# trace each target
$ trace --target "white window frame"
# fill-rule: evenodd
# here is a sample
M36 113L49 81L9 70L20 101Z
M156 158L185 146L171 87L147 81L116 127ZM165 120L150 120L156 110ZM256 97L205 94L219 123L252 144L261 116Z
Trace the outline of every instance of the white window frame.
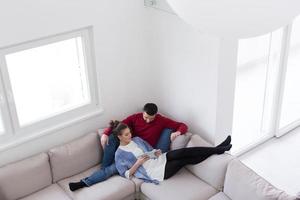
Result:
M275 137L279 137L285 134L291 130L296 127L294 123L288 125L283 128L280 129L280 122L282 107L284 90L285 86L285 83L287 68L289 53L289 49L291 37L292 23L284 27L284 32L282 44L281 63L279 75L278 79L278 83L277 94L278 94L275 109L276 107L275 114ZM299 121L298 124L299 126Z
M283 46L284 50L284 54L282 56L282 70L280 80L280 84L278 100L278 108L276 122L276 137L280 137L286 134L296 128L300 126L300 119L298 119L280 128L280 121L282 109L283 98L286 80L286 75L287 71L290 48L291 39L292 35L291 36L293 25L294 27L294 20L293 22L289 24L285 27L286 31L285 36L285 40Z
M270 59L273 42L272 37L273 39L273 32L272 32L270 33L269 34L269 42L268 57L266 69L265 85L264 89L263 100L263 107L261 115L260 124L261 124L260 131L260 137L258 137L253 141L249 143L245 146L237 150L233 151L232 152L233 155L238 156L242 154L250 149L267 140L272 137L273 137L272 133L268 133L262 134L263 129L263 123L265 119L266 114L265 111L266 100L267 92L266 88L269 87L269 81L268 83L270 67L269 65L270 63ZM232 121L232 128L234 124L235 123L236 123L233 119ZM236 58L238 59L238 52ZM237 79L237 75L238 75L237 73L235 79ZM239 40L237 44L238 46L239 44ZM234 105L233 108L234 109L235 109ZM239 53L239 48L238 51Z
M291 40L291 34L294 21L289 24L283 27L282 41L281 46L279 64L275 79L276 85L274 93L274 99L272 108L272 118L273 122L271 126L271 130L270 134L251 144L235 154L237 157L252 149L258 145L274 137L280 137L288 133L292 130L300 126L300 119L290 123L280 129L280 120L282 108L283 98L286 80L286 74L288 65L289 51L290 44Z
M44 38L3 48L0 48L0 91L0 104L3 120L3 125L5 129L5 133L0 136L1 141L0 146L0 150L12 144L23 142L59 129L66 127L93 116L98 115L103 111L102 107L100 103L99 92L97 77L97 73L93 48L92 26L70 32ZM37 122L22 126L19 125L15 104L12 91L11 83L8 75L8 71L5 59L5 55L53 43L74 38L76 37L81 37L85 61L87 81L88 83L88 88L90 95L90 103L62 113L37 121ZM19 137L23 141L16 142Z

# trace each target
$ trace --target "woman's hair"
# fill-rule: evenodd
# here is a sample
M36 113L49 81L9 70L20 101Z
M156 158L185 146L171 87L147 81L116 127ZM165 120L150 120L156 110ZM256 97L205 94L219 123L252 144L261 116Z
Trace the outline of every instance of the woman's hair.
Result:
M117 136L121 135L123 130L129 127L125 124L119 121L115 120L111 120L109 125L110 125L111 130L112 128L112 134L117 137Z

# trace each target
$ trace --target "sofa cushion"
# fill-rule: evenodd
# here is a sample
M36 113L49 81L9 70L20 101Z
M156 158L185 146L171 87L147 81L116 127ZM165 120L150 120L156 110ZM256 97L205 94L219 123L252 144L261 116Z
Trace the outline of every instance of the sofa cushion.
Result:
M227 166L228 164L234 157L228 154L223 154L221 155L214 155L208 158L202 162L196 165L190 165L186 166L187 169L195 175L211 185L220 191L223 189L224 182ZM193 135L187 146L187 147L204 146L213 146L204 140L198 135Z
M13 163L0 168L0 200L6 200L17 199L25 196L31 193L35 192L52 184L52 179L48 155L45 153L43 153L38 155L28 158L24 160Z
M224 187L224 192L227 196L233 200L254 200L252 199L261 200L293 200L296 198L287 194L283 191L278 189L272 185L264 179L258 175L252 170L247 167L237 159L235 159L229 163L226 175Z
M226 194L222 192L220 192L208 199L209 200L232 200L227 196L226 195Z
M141 186L141 191L148 199L163 200L167 199L178 200L187 199L191 200L195 199L200 200L206 200L218 192L212 187L193 175L185 169L181 169L177 174L170 178L161 182L158 186L152 183L143 183Z
M177 136L174 141L171 142L171 146L170 149L173 150L174 150L186 147L187 144L190 140L192 135L193 134L188 132L182 135Z
M143 180L133 177L132 179L131 177L131 181L133 181L135 185L135 190L137 193L141 192L140 187L141 189L141 185L145 182Z
M60 181L58 183L71 198L77 200L116 200L125 199L129 197L134 198L135 190L135 186L133 182L129 180L117 175L110 178L103 182L98 183L91 186L73 192L69 190L68 184L71 182L76 182L90 175L94 172L99 169L99 166L90 169L82 173L76 175L72 177L67 178Z
M225 177L226 172L228 163L234 158L233 156L225 153L226 154L217 155L213 155L208 158L200 163L196 165L190 165L186 166L187 169L195 175L203 180L215 188L220 191L223 189Z
M97 133L91 133L64 145L54 148L49 151L50 162L53 176L53 182L56 182L64 178L69 177L86 170L100 163L102 150L101 149L100 141L99 137Z
M21 200L71 200L65 192L56 184L52 184L52 185L46 188L28 196L24 198L18 199Z

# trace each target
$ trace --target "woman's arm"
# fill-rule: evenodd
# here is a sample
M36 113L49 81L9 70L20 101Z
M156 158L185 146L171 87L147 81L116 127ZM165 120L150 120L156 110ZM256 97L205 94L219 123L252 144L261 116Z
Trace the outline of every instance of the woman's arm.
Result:
M147 156L142 156L140 157L139 157L135 163L128 171L128 177L131 177L142 164L148 160L149 160L149 157Z
M129 152L125 152L119 149L118 149L115 154L115 161L116 167L120 175L126 178L130 179L130 178L144 162L146 162L149 158L148 156L144 156L139 158L136 160L133 154ZM134 162L135 160L135 164Z

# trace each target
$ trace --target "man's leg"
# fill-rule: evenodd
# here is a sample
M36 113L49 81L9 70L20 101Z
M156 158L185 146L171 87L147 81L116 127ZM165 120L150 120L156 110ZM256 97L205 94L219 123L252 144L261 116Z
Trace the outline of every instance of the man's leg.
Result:
M69 183L69 187L72 192L81 188L88 187L99 182L105 181L107 179L115 174L117 174L117 170L115 164L113 163L112 165L105 168L102 168L95 172L90 176L83 179L78 182L73 182Z
M105 181L106 180L110 177L118 173L116 167L114 162L113 164L107 167L103 168L95 172L90 176L81 180L88 186L90 186L99 182Z
M170 129L164 129L162 132L158 141L155 148L158 149L159 149L163 152L162 153L168 152L170 148L171 140L170 141L170 136L173 131Z
M109 137L109 141L104 150L104 152L101 165L101 169L95 172L90 176L83 179L79 182L73 182L69 183L70 190L73 191L85 187L90 186L96 183L104 181L113 175L118 173L116 167L114 163L114 160L115 152L119 145L119 142L117 138L111 134Z
M101 168L105 168L113 164L114 162L115 153L119 145L119 141L112 133L109 137L108 143L105 147L103 157L102 159Z

